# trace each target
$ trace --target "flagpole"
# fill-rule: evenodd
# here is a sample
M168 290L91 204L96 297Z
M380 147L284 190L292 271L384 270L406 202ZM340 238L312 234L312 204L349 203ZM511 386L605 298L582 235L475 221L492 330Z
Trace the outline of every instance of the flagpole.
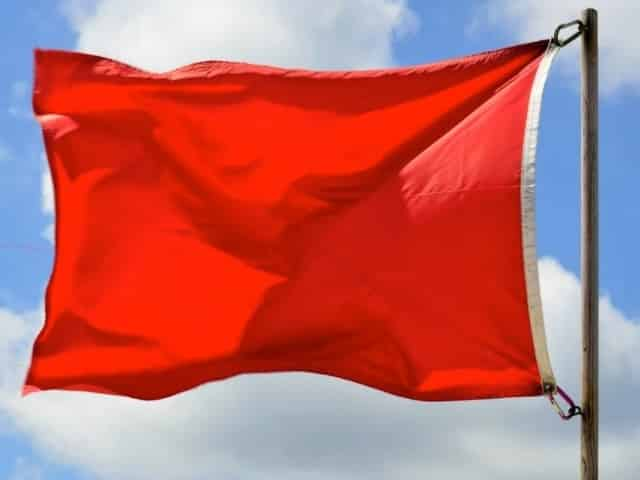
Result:
M584 27L582 38L581 67L581 128L582 132L581 151L581 270L582 292L582 402L583 414L581 418L581 480L598 480L598 301L599 297L598 290L598 39L597 10L587 9L582 11L582 20Z

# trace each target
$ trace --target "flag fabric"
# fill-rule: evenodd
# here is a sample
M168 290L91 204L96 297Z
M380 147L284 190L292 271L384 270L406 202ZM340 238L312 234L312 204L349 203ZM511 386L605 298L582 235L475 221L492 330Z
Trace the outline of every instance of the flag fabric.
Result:
M148 399L167 397L210 381L246 373L301 371L329 375L416 400L453 400L539 395L555 385L546 347L539 292L535 240L535 148L543 86L555 49L543 41L420 66L362 71L307 71L219 61L197 63L164 73L150 73L109 59L65 51L36 50L33 106L42 129L55 192L55 260L46 294L45 323L35 342L23 393L49 389L84 390Z

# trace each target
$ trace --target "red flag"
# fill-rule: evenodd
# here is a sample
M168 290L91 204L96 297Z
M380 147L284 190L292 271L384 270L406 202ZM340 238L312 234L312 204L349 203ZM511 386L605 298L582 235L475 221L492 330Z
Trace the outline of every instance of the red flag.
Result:
M534 168L537 127L542 90L553 52L544 41L427 65L367 71L320 72L211 61L160 74L145 72L109 59L61 51L36 50L34 108L42 128L54 184L56 212L55 264L46 293L46 322L35 343L24 393L40 389L88 390L148 399L165 397L209 381L252 372L305 371L335 376L420 401L537 395L554 382L546 348L538 287L534 222Z

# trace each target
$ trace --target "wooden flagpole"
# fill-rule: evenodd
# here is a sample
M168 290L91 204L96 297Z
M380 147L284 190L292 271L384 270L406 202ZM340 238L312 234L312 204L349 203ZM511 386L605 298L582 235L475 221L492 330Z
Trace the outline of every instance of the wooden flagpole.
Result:
M598 480L598 304L599 297L598 290L598 39L597 10L588 8L582 12L582 20L584 27L582 38L581 67L581 127L582 135L581 148L581 270L582 292L582 404L583 414L581 418L581 480Z

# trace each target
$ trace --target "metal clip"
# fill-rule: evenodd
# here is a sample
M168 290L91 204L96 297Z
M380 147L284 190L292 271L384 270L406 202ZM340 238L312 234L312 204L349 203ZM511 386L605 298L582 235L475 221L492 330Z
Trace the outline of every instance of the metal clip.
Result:
M585 31L585 27L584 23L580 20L575 20L567 23L561 24L555 29L554 34L552 40L557 46L562 47L566 46L578 37ZM577 24L578 30L567 38L562 40L558 37L561 30L572 26Z
M560 417L564 420L568 420L575 416L583 415L583 412L580 406L576 405L571 398L567 395L565 391L559 387L555 387L557 392L569 406L568 411L565 413L554 397L554 392L549 392L548 397L552 406L557 412Z

